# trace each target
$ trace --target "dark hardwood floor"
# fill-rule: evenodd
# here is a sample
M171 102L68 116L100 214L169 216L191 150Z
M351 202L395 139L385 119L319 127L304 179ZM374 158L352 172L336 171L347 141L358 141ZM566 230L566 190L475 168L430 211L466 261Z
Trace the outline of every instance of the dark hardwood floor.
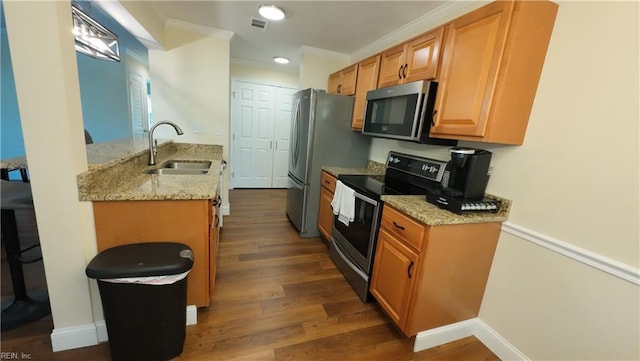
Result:
M285 215L285 190L232 190L229 195L233 214L224 218L224 227L222 231L216 288L211 307L198 310L198 325L188 326L183 354L175 360L396 360L400 361L453 360L500 360L476 339L472 337L416 353L412 351L414 339L404 338L387 319L375 303L362 304L329 258L326 245L320 238L300 239ZM51 316L27 326L2 333L1 352L21 352L30 354L33 360L69 361L74 360L110 360L110 355L107 343L81 349L52 353L50 341L52 326ZM11 293L8 271L2 262L2 298L10 297ZM44 285L42 269L29 272L27 283L36 287Z

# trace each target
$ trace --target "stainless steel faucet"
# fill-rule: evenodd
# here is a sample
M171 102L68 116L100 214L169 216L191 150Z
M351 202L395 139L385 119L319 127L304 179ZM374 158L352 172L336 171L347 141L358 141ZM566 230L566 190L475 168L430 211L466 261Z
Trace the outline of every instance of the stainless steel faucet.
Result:
M184 134L182 130L179 126L172 122L168 121L162 121L155 124L150 128L149 133L149 160L148 165L156 165L157 147L157 139L154 140L154 136L153 135L155 130L159 125L166 124L171 125L175 130L178 135L182 135Z

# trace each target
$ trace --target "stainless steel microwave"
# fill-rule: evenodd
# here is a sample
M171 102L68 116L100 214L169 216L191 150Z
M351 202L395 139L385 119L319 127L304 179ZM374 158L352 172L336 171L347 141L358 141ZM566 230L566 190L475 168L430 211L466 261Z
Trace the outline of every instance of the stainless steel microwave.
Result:
M433 112L438 83L434 81L427 81L423 80L409 83L372 90L367 92L364 121L362 130L362 134L378 137L412 141L422 143L444 145L456 145L457 141L453 140L434 138L429 137L429 133L433 116Z

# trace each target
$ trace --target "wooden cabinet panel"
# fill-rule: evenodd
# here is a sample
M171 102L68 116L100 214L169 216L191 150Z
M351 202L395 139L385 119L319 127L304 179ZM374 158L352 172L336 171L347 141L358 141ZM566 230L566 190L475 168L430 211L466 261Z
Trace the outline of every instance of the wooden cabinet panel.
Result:
M135 243L162 242L178 242L188 245L193 250L194 262L193 267L188 276L187 289L187 304L199 307L208 306L210 302L209 295L210 280L209 275L209 243L211 212L210 200L181 200L179 201L147 201L93 202L96 235L98 252L116 246Z
M321 175L321 182L322 186L326 188L332 193L336 192L335 191L336 184L337 180L334 176L325 171L323 171Z
M404 326L405 335L414 335L418 332L439 327L477 317L479 312L501 229L501 223L480 223L476 224L446 225L429 227L427 246L421 253L421 269L407 317L407 322Z
M440 86L438 92L436 121L431 133L459 134L463 135L480 136L484 135L488 109L487 104L491 99L491 95L496 82L495 78L505 39L510 12L513 4L508 2L496 2L473 13L455 20L447 28L447 38L445 42Z
M382 53L382 55L378 85L379 88L420 80L424 80L435 79L437 74L440 55L440 49L443 37L444 29L441 27L416 37L401 45L389 49Z
M402 239L416 250L419 251L422 247L423 241L426 234L426 226L408 217L396 210L390 207L384 207L381 222L381 226L388 230L391 233Z
M330 240L333 223L333 214L331 204L333 197L333 193L326 188L325 187L321 187L320 201L319 205L318 222L318 228L320 232L326 240Z
M362 129L365 109L367 92L370 90L376 89L378 81L378 76L380 64L380 55L377 55L362 61L358 64L358 74L356 84L355 100L353 114L352 125L352 129L360 131Z
M318 229L326 241L330 241L334 217L331 205L337 180L334 176L325 171L322 171L321 180L321 184L322 184L320 197L318 215Z
M402 79L402 67L404 64L404 53L405 45L403 44L387 50L382 53L381 58L380 68L378 82L378 87L380 88L395 85L400 83Z
M460 224L427 226L415 221L392 207L384 205L372 275L371 292L384 310L406 336L414 336L419 332L477 317L481 303L501 228L501 223ZM394 227L393 222L403 225L404 230ZM415 242L416 237L420 237L420 242Z
M332 94L339 94L340 87L341 81L341 71L334 73L329 76L327 93Z
M406 71L403 73L404 77L403 82L409 82L421 80L435 79L439 65L440 49L443 37L444 29L442 27L424 34L408 42L406 46L405 57Z
M355 65L350 66L342 71L342 78L340 92L341 95L354 95L356 91L356 84L358 73L358 64L353 64Z
M406 316L410 301L410 296L414 282L418 259L418 255L408 247L398 240L384 229L380 229L379 233L371 286L371 292L379 303L395 323L402 328L406 321Z
M438 95L436 100L434 124L431 129L431 136L453 139L522 145L557 11L558 5L548 1L496 1L454 20L446 26L440 67Z
M357 63L346 68L334 73L329 76L328 83L328 88L327 93L334 94L347 95L347 96L355 94L356 86L356 81L358 72L358 68Z

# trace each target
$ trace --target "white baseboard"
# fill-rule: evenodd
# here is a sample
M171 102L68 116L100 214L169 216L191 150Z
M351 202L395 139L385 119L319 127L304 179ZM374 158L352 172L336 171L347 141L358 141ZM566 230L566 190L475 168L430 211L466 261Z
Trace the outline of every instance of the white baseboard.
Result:
M197 324L197 309L195 305L188 305L186 309L186 325L193 325Z
M99 341L98 340L97 330L95 324L87 324L85 325L61 328L55 328L50 335L52 345L52 349L54 352L90 346L97 345Z
M529 361L529 358L484 322L476 317L476 324L474 328L474 336L480 341L503 361L511 360L522 361Z
M473 335L473 330L475 326L475 319L472 319L426 331L421 332L416 335L414 347L414 352L417 352L447 343Z
M100 320L92 324L63 328L54 329L51 334L52 350L55 352L79 348L96 345L100 342L104 342L108 341L108 335L105 320ZM195 305L188 305L186 308L186 325L193 325L197 324L197 309Z
M108 335L105 321L104 320L100 320L95 323L97 331L98 339L99 342L104 342L108 341Z
M526 361L531 359L527 357L514 346L501 336L485 323L478 318L474 318L438 328L418 333L416 336L414 347L414 352L421 351L427 349L470 336L474 336L502 360L519 360Z

